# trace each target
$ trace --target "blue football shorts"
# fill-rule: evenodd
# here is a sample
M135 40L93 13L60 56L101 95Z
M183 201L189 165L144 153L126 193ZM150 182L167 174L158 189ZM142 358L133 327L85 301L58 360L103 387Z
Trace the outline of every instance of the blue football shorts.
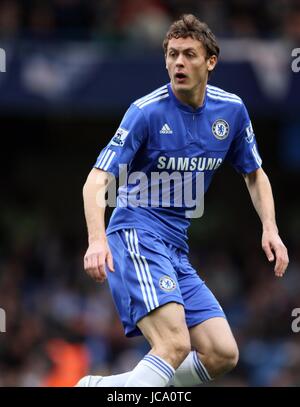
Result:
M187 254L180 249L165 242L156 235L141 229L123 229L108 234L108 241L113 256L115 272L106 271L110 288L115 304L124 327L126 336L133 336L142 335L136 323L153 310L167 303L174 302L184 305L186 322L189 328L213 317L226 317L218 301L189 262Z

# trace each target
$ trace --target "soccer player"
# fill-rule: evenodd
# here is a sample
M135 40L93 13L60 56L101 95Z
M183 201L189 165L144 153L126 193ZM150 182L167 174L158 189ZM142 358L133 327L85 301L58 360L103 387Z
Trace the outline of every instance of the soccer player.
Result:
M221 89L207 84L209 76L216 66L219 50L215 37L207 25L192 15L185 15L171 25L163 43L166 65L170 78L170 83L135 101L129 108L112 140L102 151L88 177L83 190L85 214L87 223L89 246L84 257L84 267L87 273L98 282L108 281L113 298L128 337L142 334L149 342L151 349L132 371L108 377L86 376L79 381L78 386L136 387L149 386L192 386L208 381L233 369L238 361L238 348L222 308L215 297L191 265L188 258L187 230L190 222L184 201L180 207L173 198L169 206L164 204L162 191L158 201L151 196L160 188L153 189L151 174L163 172L169 176L187 173L192 174L192 184L196 183L198 174L204 175L204 191L206 191L215 172L226 159L244 178L254 206L262 222L262 247L269 261L275 260L274 275L282 278L288 264L287 250L279 237L270 182L262 167L255 137L247 111L240 97ZM128 165L127 184L119 188L117 206L105 231L104 209L98 200L103 201L110 173L117 177L121 165ZM169 178L161 177L161 187L176 192ZM146 197L140 205L130 198L136 195L140 183L139 194ZM151 195L143 195L146 190Z

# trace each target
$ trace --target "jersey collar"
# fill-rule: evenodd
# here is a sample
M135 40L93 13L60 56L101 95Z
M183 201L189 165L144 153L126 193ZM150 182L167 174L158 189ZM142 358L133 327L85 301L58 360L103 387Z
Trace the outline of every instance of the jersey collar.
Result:
M168 88L169 94L174 103L182 110L189 113L194 114L201 114L204 109L206 104L206 100L207 96L205 91L205 94L204 101L203 105L195 109L192 107L188 105L183 103L177 98L173 92L171 85L171 83L168 83Z

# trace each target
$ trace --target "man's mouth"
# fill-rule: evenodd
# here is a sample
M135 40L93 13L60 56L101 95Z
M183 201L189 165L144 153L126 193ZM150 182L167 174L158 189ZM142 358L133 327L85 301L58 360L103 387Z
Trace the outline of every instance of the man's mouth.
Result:
M178 82L183 82L186 78L187 80L187 75L186 75L183 73L179 72L175 74L175 78L176 78Z

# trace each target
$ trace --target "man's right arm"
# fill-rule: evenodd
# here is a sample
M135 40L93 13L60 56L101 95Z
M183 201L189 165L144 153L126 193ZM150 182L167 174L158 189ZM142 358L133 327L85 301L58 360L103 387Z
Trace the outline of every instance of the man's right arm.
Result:
M105 265L107 265L110 271L114 271L112 256L107 241L105 229L105 194L109 181L109 175L107 172L94 168L93 168L89 174L83 188L84 209L88 232L88 239L89 245L84 258L84 270L95 280L102 283L106 278Z
M119 127L109 143L101 152L96 162L87 179L83 189L84 207L88 231L89 246L84 258L84 267L87 273L97 281L102 282L106 279L105 265L107 265L109 270L113 272L113 262L111 253L107 242L105 230L105 193L111 178L110 173L117 177L119 173L120 165L130 163L147 136L147 124L143 115L138 107L132 104L124 116Z

